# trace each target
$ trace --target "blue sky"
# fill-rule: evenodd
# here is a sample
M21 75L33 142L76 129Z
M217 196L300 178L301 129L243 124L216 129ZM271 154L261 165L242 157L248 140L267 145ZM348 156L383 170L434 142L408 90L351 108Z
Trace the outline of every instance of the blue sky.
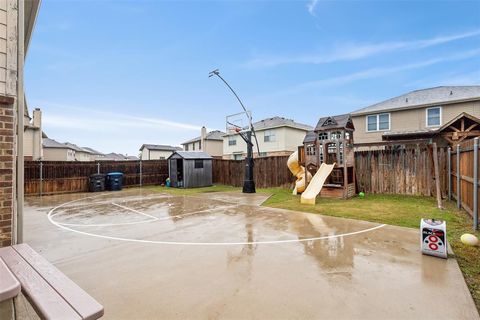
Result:
M136 155L141 144L148 143L177 145L198 135L202 124L211 129L225 129L225 115L240 111L240 107L219 79L208 78L208 72L217 68L236 90L253 114L254 120L279 115L313 126L320 116L346 113L412 90L441 85L465 85L480 84L480 1L55 1L43 0L26 61L26 88L29 108L40 107L43 111L44 130L48 136L62 142L68 141L105 152L120 152Z

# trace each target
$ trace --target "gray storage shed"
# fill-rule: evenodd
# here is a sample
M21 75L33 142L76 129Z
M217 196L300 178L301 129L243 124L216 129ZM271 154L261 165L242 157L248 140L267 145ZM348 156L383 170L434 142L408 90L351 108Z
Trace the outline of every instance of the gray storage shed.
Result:
M184 188L205 187L212 185L212 157L204 152L175 151L168 159L170 183L172 187Z

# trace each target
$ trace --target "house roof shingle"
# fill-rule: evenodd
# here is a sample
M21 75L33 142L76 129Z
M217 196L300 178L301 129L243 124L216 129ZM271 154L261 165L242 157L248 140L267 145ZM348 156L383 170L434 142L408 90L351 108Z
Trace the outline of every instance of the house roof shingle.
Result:
M208 140L213 140L222 141L225 134L224 132L217 130L212 131L208 132L205 139ZM201 137L199 136L195 138L194 138L182 143L182 145L184 145L190 143L196 142L201 140Z
M255 131L265 130L268 129L278 127L282 127L286 126L289 127L303 130L308 131L313 129L314 128L308 125L296 122L292 119L285 118L283 117L275 116L275 117L264 119L254 123L253 124Z
M324 117L320 118L315 128L315 131L327 130L334 129L353 128L353 124L351 120L351 118L349 114L342 114L344 115L340 115Z
M76 150L71 147L67 145L56 141L56 140L48 138L43 138L42 140L42 144L44 148L58 148Z
M169 151L173 151L182 150L182 148L168 145L163 145L147 144L143 144L139 150L141 151L145 148L149 149L150 150L154 150Z
M104 155L103 153L91 148L87 147L83 147L81 148L93 154L98 155Z
M480 86L438 86L440 87L429 88L410 92L372 105L355 111L350 114L354 116L378 112L398 110L445 104L464 101L476 100L480 100Z

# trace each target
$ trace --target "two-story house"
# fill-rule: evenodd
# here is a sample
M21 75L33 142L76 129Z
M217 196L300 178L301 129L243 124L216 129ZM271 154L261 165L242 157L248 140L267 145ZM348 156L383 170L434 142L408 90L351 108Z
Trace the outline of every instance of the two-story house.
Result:
M253 147L254 157L269 156L274 156L289 155L298 149L298 146L302 145L305 136L307 132L313 129L311 126L295 122L294 120L276 116L276 117L269 118L253 123L260 151L258 155L257 146ZM228 133L223 136L223 158L228 159L241 160L246 156L247 150L247 146L244 140L236 133ZM256 139L252 139L254 144Z
M76 150L73 148L57 141L53 139L48 138L44 138L42 142L43 148L43 160L48 161L75 161L75 156Z
M201 151L206 153L215 158L221 158L223 153L223 137L225 134L224 132L217 130L207 132L207 128L203 127L201 129L200 136L194 138L182 143L183 149L185 151Z
M166 159L176 151L178 151L183 150L179 147L178 147L167 145L144 144L143 144L140 149L140 159L143 160L153 160Z
M435 140L447 144L454 144L473 137L480 135L480 86L443 86L413 91L355 111L351 113L352 118L355 128L355 146L362 147L380 145L388 141Z

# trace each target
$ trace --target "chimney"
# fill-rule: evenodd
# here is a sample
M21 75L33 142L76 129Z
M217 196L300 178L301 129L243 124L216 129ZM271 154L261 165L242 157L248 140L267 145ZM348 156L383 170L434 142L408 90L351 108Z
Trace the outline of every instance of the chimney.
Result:
M201 141L200 139L201 147L199 149L200 151L204 151L205 149L205 143L207 132L206 128L204 125L201 129L201 135L200 137Z
M39 108L35 108L33 112L33 126L34 126L41 129L42 113L40 109Z

